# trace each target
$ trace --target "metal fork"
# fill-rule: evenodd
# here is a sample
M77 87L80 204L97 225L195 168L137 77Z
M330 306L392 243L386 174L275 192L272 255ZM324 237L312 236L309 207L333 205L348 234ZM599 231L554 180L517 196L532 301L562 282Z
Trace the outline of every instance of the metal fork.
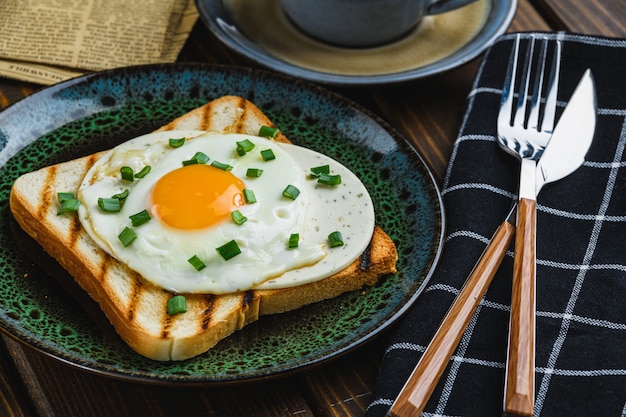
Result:
M498 120L498 136L501 147L521 161L514 262L504 404L504 415L532 416L534 404L535 337L536 219L536 203L537 187L535 179L536 164L551 136L554 126L560 57L560 43L556 43L543 106L542 100L547 54L548 40L544 37L534 69L533 63L536 40L534 36L529 40L521 76L517 105L513 107L518 62L520 51L520 37L518 34L512 53L506 78ZM530 88L534 70L534 80L531 96ZM530 107L527 102L530 94L531 98Z
M466 328L498 268L515 233L516 212L517 204L515 204L507 218L497 230L458 294L424 353L389 410L387 415L391 417L400 417L417 416L422 412L439 379L443 373ZM515 80L513 69L517 67L520 39L518 35L511 58L506 83L503 93L503 101L507 104L500 117L509 126L513 107L513 95ZM556 103L556 88L550 88L545 107L550 110L544 111L542 127L536 131L534 141L543 149L551 136L553 128ZM543 82L543 71L533 92L534 98L530 118L531 126L539 124L539 95ZM558 69L560 52L554 58L551 74L558 74ZM547 42L544 42L539 62L545 62ZM551 75L551 86L556 85L556 79ZM537 184L537 193L542 184ZM556 49L560 50L560 45L558 41ZM529 83L525 81L521 84L525 86ZM522 112L515 112L521 116Z

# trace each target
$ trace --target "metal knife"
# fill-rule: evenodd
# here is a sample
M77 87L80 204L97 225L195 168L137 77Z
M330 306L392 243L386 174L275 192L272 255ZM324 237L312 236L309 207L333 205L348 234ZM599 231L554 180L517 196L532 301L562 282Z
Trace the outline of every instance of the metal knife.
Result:
M507 251L514 236L517 204L515 204L504 222L499 226L443 320L423 355L388 412L388 416L395 417L419 415L424 408L451 356L455 350L477 307L483 297ZM592 142L596 119L596 110L595 87L591 71L587 69L579 82L550 139L536 168L536 195L545 184L559 180L573 172L584 162L584 158Z

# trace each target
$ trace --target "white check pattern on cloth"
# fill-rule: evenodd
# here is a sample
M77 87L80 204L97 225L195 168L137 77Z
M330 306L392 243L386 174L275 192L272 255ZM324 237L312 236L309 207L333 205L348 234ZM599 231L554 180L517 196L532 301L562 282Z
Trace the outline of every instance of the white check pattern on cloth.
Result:
M563 48L557 117L561 113L585 69L591 68L596 82L598 109L597 129L592 146L582 166L567 178L544 187L537 200L537 303L535 416L626 416L626 40L561 33L545 33L550 39L561 38ZM384 416L433 336L438 326L497 227L504 219L517 196L519 162L497 147L496 120L505 72L514 34L503 35L487 52L477 73L457 139L452 152L442 190L448 228L441 260L426 290L391 334L367 416ZM461 340L424 412L423 416L501 416L502 408L513 258L512 246Z

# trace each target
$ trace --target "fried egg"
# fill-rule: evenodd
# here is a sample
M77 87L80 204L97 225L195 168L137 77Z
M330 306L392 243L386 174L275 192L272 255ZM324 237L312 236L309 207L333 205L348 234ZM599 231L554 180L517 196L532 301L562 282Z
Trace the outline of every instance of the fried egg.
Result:
M82 226L101 248L157 286L173 292L222 294L253 289L276 289L309 283L329 276L345 268L366 250L374 229L374 212L371 198L360 180L344 166L325 155L297 146L257 136L196 131L169 131L148 134L126 142L105 153L85 175L77 195L81 202L78 213ZM311 168L328 164L333 174L341 176L341 183L335 186L321 184L310 176ZM343 246L331 247L329 234L339 232L343 239ZM121 202L119 210L110 211L103 202L112 198ZM134 237L129 243L121 237L127 232ZM290 247L289 242L295 235L298 247ZM180 146L175 148L169 139L179 139ZM243 142L249 150L237 152ZM122 170L130 171L130 176L122 176ZM227 255L226 247L235 250Z

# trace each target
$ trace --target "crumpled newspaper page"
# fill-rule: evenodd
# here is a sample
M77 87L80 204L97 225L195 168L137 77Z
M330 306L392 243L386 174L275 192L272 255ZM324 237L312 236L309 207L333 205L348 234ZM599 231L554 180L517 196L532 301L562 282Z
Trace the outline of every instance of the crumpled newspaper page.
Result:
M0 76L46 85L52 84L90 72L133 65L174 62L199 16L192 0L3 0L0 3Z

